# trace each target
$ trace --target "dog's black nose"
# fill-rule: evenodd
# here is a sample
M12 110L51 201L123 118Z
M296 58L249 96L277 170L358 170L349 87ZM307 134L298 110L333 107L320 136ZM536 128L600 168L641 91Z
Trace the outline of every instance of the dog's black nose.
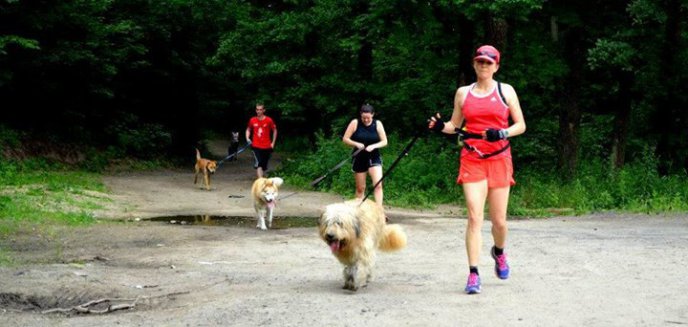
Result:
M326 237L327 241L333 241L335 237L334 234L327 234Z

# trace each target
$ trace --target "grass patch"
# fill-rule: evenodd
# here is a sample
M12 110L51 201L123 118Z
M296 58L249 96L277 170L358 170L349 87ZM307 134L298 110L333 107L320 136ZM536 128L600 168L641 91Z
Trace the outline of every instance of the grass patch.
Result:
M14 262L14 261L11 255L5 251L1 246L0 248L0 266L11 266Z
M100 179L100 175L94 173L65 170L64 167L49 164L39 160L31 160L22 162L0 161L0 236L4 236L12 233L18 229L21 223L29 223L35 225L47 224L70 225L83 225L96 221L90 212L102 208L103 203L110 201L105 195L106 189Z
M645 157L628 164L621 170L610 169L608 163L601 161L587 161L581 165L578 176L569 181L563 181L554 172L525 171L518 176L519 186L514 188L511 206L517 210L547 208L570 208L576 214L614 210L641 213L688 212L688 177L687 173L661 176L657 172L657 162L652 157Z

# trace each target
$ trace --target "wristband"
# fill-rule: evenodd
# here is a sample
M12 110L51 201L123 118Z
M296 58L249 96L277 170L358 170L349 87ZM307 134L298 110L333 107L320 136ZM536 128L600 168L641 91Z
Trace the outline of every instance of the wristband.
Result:
M445 123L441 120L437 119L435 122L435 124L432 129L435 132L439 132L441 133L445 126Z

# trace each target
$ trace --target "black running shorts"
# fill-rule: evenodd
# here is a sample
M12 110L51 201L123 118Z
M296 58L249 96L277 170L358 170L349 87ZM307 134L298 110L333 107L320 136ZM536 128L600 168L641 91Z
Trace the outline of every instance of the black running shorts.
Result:
M252 147L252 148L254 155L254 169L260 167L264 170L262 171L267 171L268 167L268 162L270 158L273 151L273 149L264 149L256 148Z
M370 167L377 166L382 166L382 159L379 151L368 152L364 150L357 155L352 159L352 170L357 173L367 172Z

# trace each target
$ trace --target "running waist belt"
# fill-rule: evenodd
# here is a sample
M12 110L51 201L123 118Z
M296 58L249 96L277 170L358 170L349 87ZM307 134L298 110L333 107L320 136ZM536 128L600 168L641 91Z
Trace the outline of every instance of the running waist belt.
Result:
M480 159L486 159L501 153L505 151L510 147L510 143L508 143L502 148L494 152L485 154L476 148L467 143L463 142L465 148L474 152L478 155ZM479 134L470 133L462 129L457 128L456 131L459 135L459 139L462 141L468 139L483 139L483 135Z

